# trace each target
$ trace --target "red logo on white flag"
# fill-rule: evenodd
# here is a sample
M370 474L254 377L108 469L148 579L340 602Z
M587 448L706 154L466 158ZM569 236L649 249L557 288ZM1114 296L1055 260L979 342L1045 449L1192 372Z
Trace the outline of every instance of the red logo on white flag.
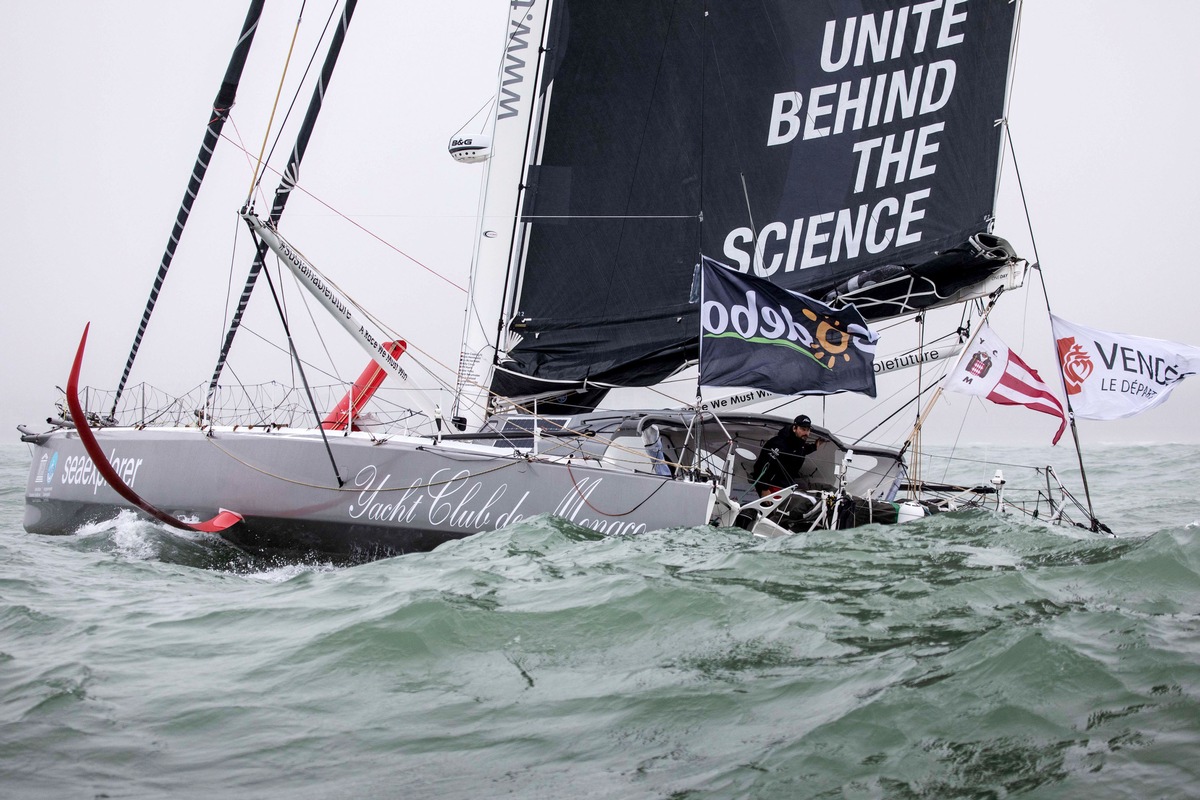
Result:
M1110 420L1134 416L1165 402L1174 388L1186 377L1200 373L1200 348L1176 342L1090 328L1052 316L1052 328L1058 344L1070 401L1077 418ZM1077 349L1079 357L1071 356ZM1071 345L1064 351L1066 342Z
M982 396L995 403L1005 405L1018 405L1058 417L1062 422L1052 441L1056 445L1066 428L1066 416L1063 406L1035 370L1030 367L992 332L989 326L984 325L976 338L976 352L972 358L964 360L948 378L947 390ZM991 355L991 369L980 370L980 362ZM994 370L1001 365L1003 370Z
M1094 364L1086 350L1075 341L1074 336L1057 339L1057 346L1061 363L1067 395L1075 395L1082 391L1084 383L1094 370Z

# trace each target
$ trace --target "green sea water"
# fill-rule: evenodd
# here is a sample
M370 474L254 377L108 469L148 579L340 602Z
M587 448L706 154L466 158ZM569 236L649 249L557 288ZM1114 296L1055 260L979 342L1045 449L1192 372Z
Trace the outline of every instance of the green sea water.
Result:
M631 538L605 538L547 516L434 550L353 567L255 560L208 536L185 536L127 514L62 537L33 536L20 528L29 455L22 446L0 446L0 798L479 798L1172 798L1200 795L1200 446L1102 448L1089 475L1098 513L1119 536L1110 538L977 512L945 515L899 527L876 526L762 542L736 530L674 529ZM1019 464L1038 457L1014 448L992 456Z

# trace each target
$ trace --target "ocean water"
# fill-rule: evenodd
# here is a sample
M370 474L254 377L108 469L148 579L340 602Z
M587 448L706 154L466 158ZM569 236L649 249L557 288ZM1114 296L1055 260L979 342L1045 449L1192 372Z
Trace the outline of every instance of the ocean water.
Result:
M1200 446L1098 448L1089 476L1098 514L1118 534L1116 539L978 512L944 515L905 526L802 535L765 543L728 529L674 529L633 538L603 538L551 517L419 553L354 567L256 561L208 536L184 536L128 514L63 537L33 536L21 529L27 450L0 446L0 798L479 798L1181 798L1200 794ZM1042 455L1013 448L989 453L1004 463L1044 463Z

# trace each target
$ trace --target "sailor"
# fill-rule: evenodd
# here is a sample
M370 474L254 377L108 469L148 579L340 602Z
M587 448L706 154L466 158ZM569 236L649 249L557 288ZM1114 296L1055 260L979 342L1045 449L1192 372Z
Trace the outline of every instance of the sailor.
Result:
M786 426L765 443L753 467L753 484L762 497L789 486L795 485L807 489L807 480L800 474L806 457L824 444L826 440L807 441L811 430L811 419L805 415L798 415L790 426Z

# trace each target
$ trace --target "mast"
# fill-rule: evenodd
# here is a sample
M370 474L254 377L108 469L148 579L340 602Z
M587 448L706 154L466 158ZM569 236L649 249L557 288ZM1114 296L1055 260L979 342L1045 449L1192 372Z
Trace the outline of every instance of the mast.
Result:
M488 401L492 372L500 352L507 348L505 328L522 248L523 223L518 214L525 196L527 171L539 142L539 130L544 104L542 72L547 32L553 0L513 0L505 33L503 56L497 79L495 111L491 121L493 154L486 167L484 196L479 221L465 317L453 416L462 424L476 429L488 416Z
M266 0L251 0L246 17L212 108L212 112L182 201L160 263L158 271L115 394L110 417L115 418L117 408L177 247L208 168L209 162L235 98L241 76Z
M269 218L272 227L277 224L283 213L290 193L298 180L299 167L306 150L322 106L325 93L337 62L347 29L357 4L357 0L346 0L345 4L309 104L302 124L279 185L276 189ZM211 403L235 336L239 328L256 281L264 265L268 246L266 242L260 239L255 256L236 309L228 329L209 385L207 402Z

